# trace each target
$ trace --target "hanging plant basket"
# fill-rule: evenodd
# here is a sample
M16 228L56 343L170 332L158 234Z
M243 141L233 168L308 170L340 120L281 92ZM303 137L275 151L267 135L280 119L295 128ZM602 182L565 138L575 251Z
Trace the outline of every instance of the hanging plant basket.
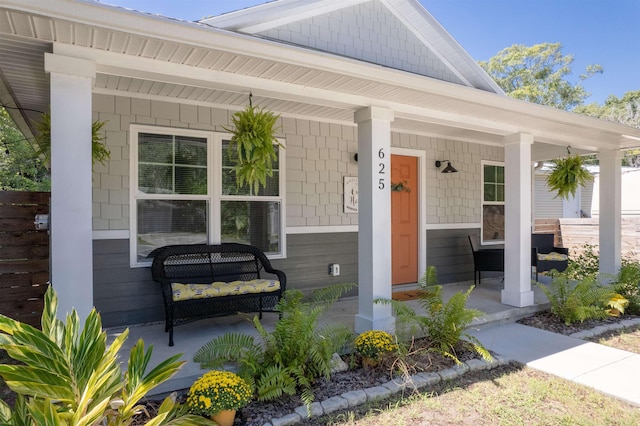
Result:
M555 160L551 173L547 177L547 183L550 191L557 192L556 198L568 199L575 196L578 186L585 187L588 182L593 180L593 176L583 167L583 160L580 155L570 155L566 158Z
M262 108L253 107L250 95L250 103L246 108L233 114L231 118L233 128L222 127L232 133L228 151L228 154L235 165L236 181L238 188L249 187L249 191L257 195L260 188L266 186L266 178L273 176L273 163L277 158L276 149L282 146L276 139L276 122L280 116Z
M40 121L36 129L35 140L38 146L37 154L42 156L46 167L50 169L51 151L51 118L50 113L43 113ZM102 133L102 129L107 121L92 121L92 167L97 163L105 166L110 158L110 152L106 146L105 137Z

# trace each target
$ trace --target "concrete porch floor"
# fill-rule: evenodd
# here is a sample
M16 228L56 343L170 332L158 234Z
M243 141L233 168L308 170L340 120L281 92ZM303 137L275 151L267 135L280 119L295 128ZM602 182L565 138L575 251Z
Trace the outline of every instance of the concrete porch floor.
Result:
M151 368L172 355L179 353L183 354L181 360L188 361L175 376L153 390L149 395L157 395L189 388L194 381L205 372L192 359L195 352L210 340L227 332L242 332L248 334L257 335L249 320L254 314L248 316L234 315L203 320L181 326L174 329L175 346L168 347L168 333L164 333L164 322L129 326L129 337L125 343L121 352L121 362L126 363L131 347L142 337L146 347L153 345L154 349L150 364ZM531 314L548 308L548 302L543 292L536 286L532 284L535 304L529 307L519 308L503 305L500 301L503 286L502 278L483 278L482 284L475 287L468 300L467 307L477 309L486 314L476 319L471 328L476 329L512 322ZM358 309L357 297L340 299L324 316L322 321L341 322L352 328L354 327L354 317ZM473 282L464 282L443 285L445 299L459 291L466 291ZM264 313L262 323L268 331L274 324L279 316L273 313ZM123 331L125 327L106 329L110 340ZM394 287L395 291L415 288L414 285ZM416 301L406 301L414 308L421 309ZM547 277L540 276L540 281L544 282L549 281Z

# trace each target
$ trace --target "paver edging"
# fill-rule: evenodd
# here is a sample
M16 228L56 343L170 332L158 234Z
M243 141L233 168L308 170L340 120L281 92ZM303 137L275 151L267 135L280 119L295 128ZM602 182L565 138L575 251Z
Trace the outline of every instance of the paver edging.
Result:
M470 360L464 363L436 372L423 372L415 374L406 379L394 379L381 385L359 390L354 390L332 397L320 402L313 402L311 410L311 416L307 417L307 410L305 406L296 407L295 412L273 420L263 426L280 426L297 424L307 418L316 417L329 414L336 411L334 402L339 402L340 409L352 408L360 405L385 399L397 393L409 390L413 393L428 386L432 386L442 381L451 380L470 372L482 370L490 370L507 364L512 361L501 355L495 355L492 360L488 361L479 358Z
M638 326L640 325L640 318L629 319L623 320L618 323L611 324L598 326L591 329L585 330L579 332L573 333L568 337L578 338L583 340L587 338L592 338L609 331L618 330L631 327Z

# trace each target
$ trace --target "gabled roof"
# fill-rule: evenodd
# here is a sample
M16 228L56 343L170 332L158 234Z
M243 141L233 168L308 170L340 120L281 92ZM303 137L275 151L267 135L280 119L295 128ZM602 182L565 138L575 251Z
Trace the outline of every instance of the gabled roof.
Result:
M222 29L278 40L282 42L300 45L423 75L499 94L505 94L501 89L457 42L424 8L417 0L277 0L242 10L204 19L200 22ZM400 35L389 45L383 44L390 39L385 33L392 26ZM332 29L330 35L332 43L322 39L322 24ZM339 41L342 37L348 41L348 47L343 47ZM374 45L367 52L365 45ZM305 28L312 27L312 32ZM359 37L353 34L360 33Z

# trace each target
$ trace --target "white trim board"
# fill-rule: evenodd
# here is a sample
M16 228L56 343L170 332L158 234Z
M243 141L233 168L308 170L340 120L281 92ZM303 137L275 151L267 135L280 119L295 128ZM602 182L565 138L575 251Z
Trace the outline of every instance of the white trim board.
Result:
M286 235L307 234L342 233L358 232L358 225L345 225L343 226L314 226L286 227ZM130 230L93 230L93 240L106 240L129 239L130 235ZM469 229L480 229L481 223L446 223L444 224L426 224L424 229L428 230Z
M427 230L442 230L463 229L470 229L481 228L481 223L444 223L442 224L427 224L426 227Z
M130 230L93 230L92 233L93 240L113 240L124 239L128 240L130 237Z

